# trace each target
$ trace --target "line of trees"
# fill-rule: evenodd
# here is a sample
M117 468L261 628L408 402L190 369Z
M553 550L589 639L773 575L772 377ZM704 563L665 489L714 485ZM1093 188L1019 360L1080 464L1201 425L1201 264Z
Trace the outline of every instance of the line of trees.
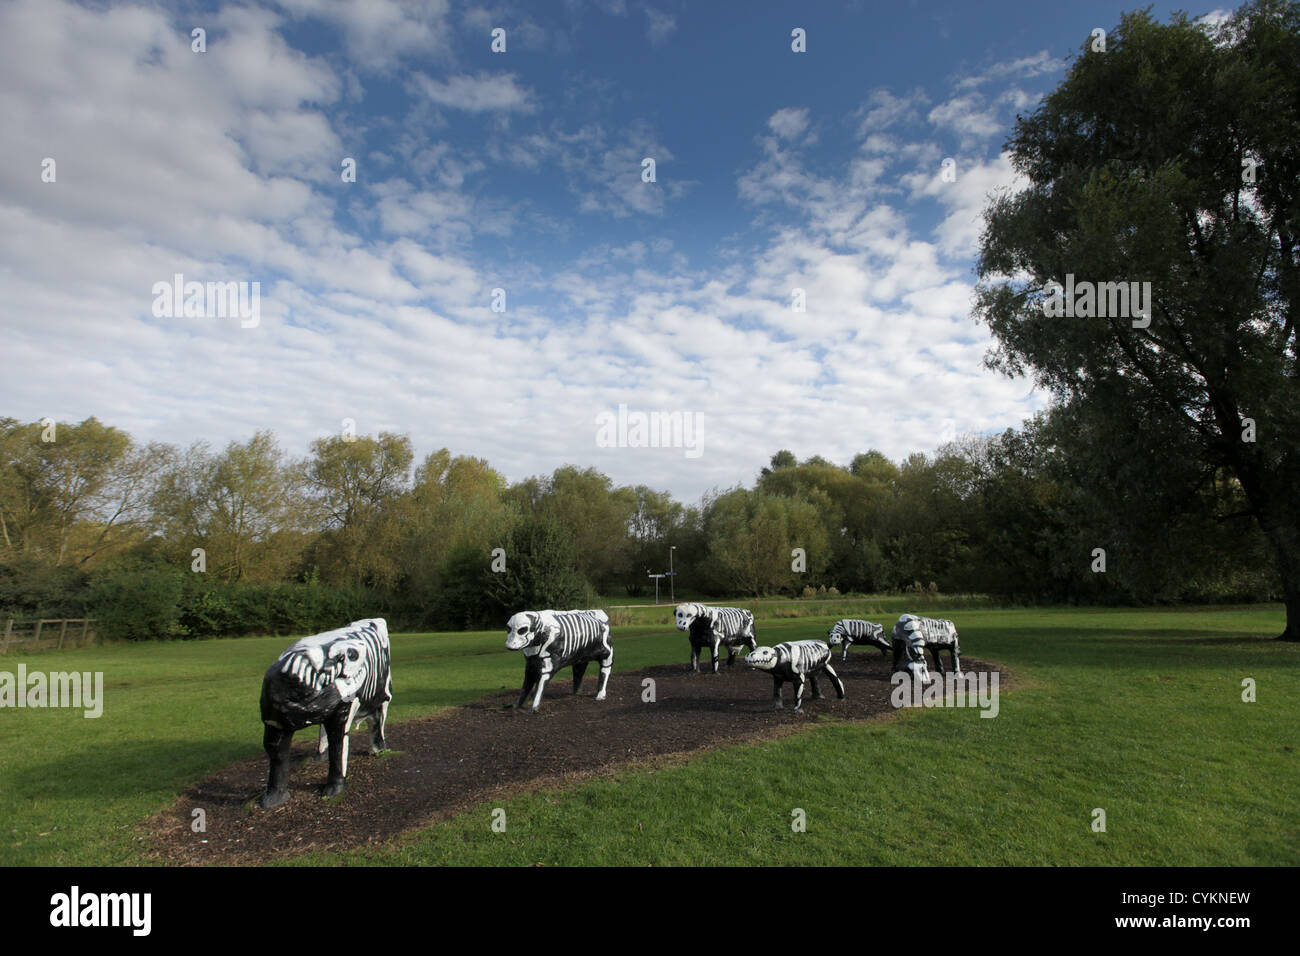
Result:
M1016 601L1087 602L1269 599L1278 593L1277 575L1261 532L1230 517L1241 510L1243 492L1226 471L1199 489L1197 506L1156 507L1162 490L1119 470L1106 446L1062 408L995 436L972 436L899 462L868 450L844 465L779 451L750 485L713 492L691 507L647 486L618 486L596 469L567 466L511 484L484 460L437 450L416 464L409 436L390 434L322 438L302 461L289 458L269 430L216 449L201 441L183 449L135 439L92 418L75 425L0 420L0 615L97 616L105 633L126 638L307 631L382 612L401 627L457 628L496 625L525 606L590 606L602 595L641 598L672 557L680 592L726 597L806 593L806 588L868 593L905 590L977 591Z

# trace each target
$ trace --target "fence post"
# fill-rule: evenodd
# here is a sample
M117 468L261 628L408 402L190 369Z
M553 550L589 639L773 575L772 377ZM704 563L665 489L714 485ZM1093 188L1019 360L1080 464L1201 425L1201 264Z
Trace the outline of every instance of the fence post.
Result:
M70 619L65 619L61 621L61 627L56 649L62 649L65 635L66 635L67 627Z
M83 627L80 644L83 648L87 646L90 618L83 618Z

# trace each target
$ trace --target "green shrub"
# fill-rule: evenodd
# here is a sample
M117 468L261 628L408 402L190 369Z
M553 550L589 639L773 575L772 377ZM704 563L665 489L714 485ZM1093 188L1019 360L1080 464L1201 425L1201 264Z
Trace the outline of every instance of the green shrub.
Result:
M97 570L92 576L89 592L90 611L96 619L96 630L101 636L113 640L138 640L167 639L186 635L181 616L184 572L166 564L146 561L127 562Z

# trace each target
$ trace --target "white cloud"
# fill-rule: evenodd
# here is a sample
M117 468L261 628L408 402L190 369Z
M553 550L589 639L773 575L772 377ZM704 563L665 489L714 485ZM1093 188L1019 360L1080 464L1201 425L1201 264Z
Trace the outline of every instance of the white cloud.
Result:
M1035 54L993 64L980 73L961 78L956 84L957 90L965 90L974 88L992 80L1002 80L1010 78L1028 78L1063 70L1066 64L1066 59L1051 56L1045 49Z
M364 71L388 71L405 57L446 59L449 55L448 0L278 0L279 4L296 17L320 19L336 27L356 67Z
M990 198L1006 190L1016 192L1028 184L1012 167L1010 154L1003 153L991 161L959 161L955 167L955 182L945 182L939 170L918 172L904 178L913 198L931 197L939 200L948 212L935 231L939 249L944 255L954 259L970 259L978 254L978 240L983 227L983 212Z
M435 80L421 73L415 73L413 80L419 94L438 105L468 112L501 111L531 112L533 108L529 91L518 86L514 74L480 74L473 76L461 74L452 76L444 80Z
M926 117L933 125L957 134L962 149L970 149L1003 132L1004 126L994 110L986 106L983 97L975 92L953 98L933 108Z
M805 108L786 107L773 114L768 121L769 126L781 139L792 139L799 136L807 129L809 121L809 111Z
M902 96L896 96L887 89L881 88L871 92L866 101L856 115L860 118L859 135L863 137L888 129L893 126L916 119L928 100L925 92L918 88Z
M676 18L670 14L665 13L652 7L645 7L648 22L647 35L652 45L656 46L663 42L676 28Z

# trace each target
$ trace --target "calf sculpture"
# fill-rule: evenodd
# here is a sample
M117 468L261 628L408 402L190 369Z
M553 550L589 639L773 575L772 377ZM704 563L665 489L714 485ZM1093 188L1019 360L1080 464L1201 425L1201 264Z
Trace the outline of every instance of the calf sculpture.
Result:
M782 687L785 682L794 682L796 690L796 712L801 712L803 691L806 678L811 681L813 696L818 699L823 699L816 677L822 670L831 679L840 700L845 697L844 686L831 665L831 650L827 644L818 640L779 643L774 647L757 647L746 658L746 663L750 666L769 673L773 676L775 709L783 709Z
M884 625L857 619L843 619L834 623L828 631L827 644L832 647L843 645L842 662L846 661L850 646L854 644L877 646L885 656L891 651L891 641L884 636Z
M757 647L753 615L751 611L729 607L716 607L686 602L675 609L675 617L678 630L688 632L691 645L690 669L698 673L700 651L706 647L710 648L713 674L719 673L719 649L726 645L728 652L728 666L733 666L737 648L748 647L751 652Z
M355 720L371 719L371 751L376 754L386 749L385 726L388 707L392 698L389 637L384 618L360 620L343 628L303 638L291 645L267 671L263 683L260 705L269 770L266 790L258 802L262 808L276 807L288 798L289 757L294 733L314 723L321 727L320 751L329 750L329 775L321 795L334 796L344 791L349 748L348 734Z
M923 683L929 683L930 677L925 659L925 649L929 649L940 675L945 673L940 653L944 648L950 653L954 673L960 677L959 643L957 631L952 621L926 618L905 614L900 617L893 630L893 671L905 670Z
M613 653L608 616L602 610L583 610L561 611L544 610L536 612L521 612L512 616L507 623L506 647L511 650L522 650L526 657L525 681L519 697L514 706L518 710L536 688L530 711L538 711L546 684L557 670L572 665L574 678L573 693L577 695L588 663L593 660L600 660L600 674L596 700L604 700L613 658Z

